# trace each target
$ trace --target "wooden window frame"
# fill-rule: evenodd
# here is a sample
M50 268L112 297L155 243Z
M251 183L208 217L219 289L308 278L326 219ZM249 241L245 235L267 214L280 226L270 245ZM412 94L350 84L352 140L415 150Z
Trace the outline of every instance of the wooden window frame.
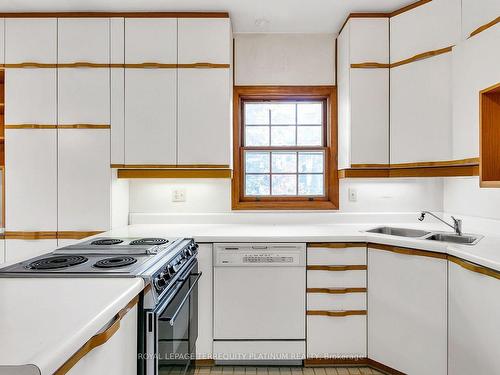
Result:
M232 182L232 210L339 210L339 184L337 168L337 94L335 86L234 86L233 91L233 163L234 167ZM293 196L285 197L274 197L270 196L258 197L252 197L244 196L243 180L245 175L243 169L243 114L243 100L326 100L326 121L324 125L326 130L325 135L326 147L285 147L293 151L303 151L324 149L325 155L325 195L321 197ZM276 148L270 147L245 147L247 149L284 150L281 146Z

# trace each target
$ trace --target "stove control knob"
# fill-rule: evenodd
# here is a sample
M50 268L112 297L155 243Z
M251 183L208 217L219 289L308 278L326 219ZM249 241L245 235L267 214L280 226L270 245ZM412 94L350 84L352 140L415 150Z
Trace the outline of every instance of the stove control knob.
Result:
M160 278L156 278L154 282L154 286L155 286L157 290L159 290L163 289L166 285L167 284L166 281Z
M160 272L159 278L160 278L165 281L168 281L171 277L171 275L167 272L162 272L161 274Z
M191 257L193 254L193 252L191 248L187 248L186 250L185 248L185 252L188 257Z
M166 269L166 273L170 276L172 276L175 272L175 271L174 267L170 264L168 265L167 265Z

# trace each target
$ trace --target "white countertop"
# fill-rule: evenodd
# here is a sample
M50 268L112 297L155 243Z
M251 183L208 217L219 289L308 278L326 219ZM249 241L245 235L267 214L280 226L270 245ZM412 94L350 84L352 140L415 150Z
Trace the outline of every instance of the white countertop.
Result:
M52 374L83 345L102 328L143 289L144 285L142 278L79 278L75 279L59 278L0 278L0 373L31 373Z
M486 236L476 245L459 245L427 240L366 233L365 230L380 226L387 226L422 229L429 231L445 231L450 232L450 228L441 223L388 223L381 225L380 223L366 224L297 224L279 225L267 224L263 225L255 224L137 224L113 230L99 236L123 236L127 237L148 236L194 237L197 242L203 243L222 242L370 242L418 249L450 254L492 269L500 271L500 235L482 234Z

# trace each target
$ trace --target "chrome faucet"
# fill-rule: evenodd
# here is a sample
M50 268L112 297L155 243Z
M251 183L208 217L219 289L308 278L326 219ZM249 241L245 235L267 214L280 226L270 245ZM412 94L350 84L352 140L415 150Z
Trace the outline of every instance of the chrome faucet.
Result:
M462 221L461 219L457 219L451 215L451 219L453 220L453 225L452 225L448 223L431 212L427 211L422 211L420 216L418 219L419 221L423 221L427 213L450 227L454 229L455 233L460 236L462 235Z

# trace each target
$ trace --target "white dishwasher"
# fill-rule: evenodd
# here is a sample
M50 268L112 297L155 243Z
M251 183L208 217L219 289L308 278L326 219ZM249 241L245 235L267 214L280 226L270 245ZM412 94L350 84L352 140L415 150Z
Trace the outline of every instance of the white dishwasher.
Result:
M214 245L214 358L218 362L235 362L266 363L279 361L289 363L298 363L305 357L306 285L306 245L294 243L223 243Z

